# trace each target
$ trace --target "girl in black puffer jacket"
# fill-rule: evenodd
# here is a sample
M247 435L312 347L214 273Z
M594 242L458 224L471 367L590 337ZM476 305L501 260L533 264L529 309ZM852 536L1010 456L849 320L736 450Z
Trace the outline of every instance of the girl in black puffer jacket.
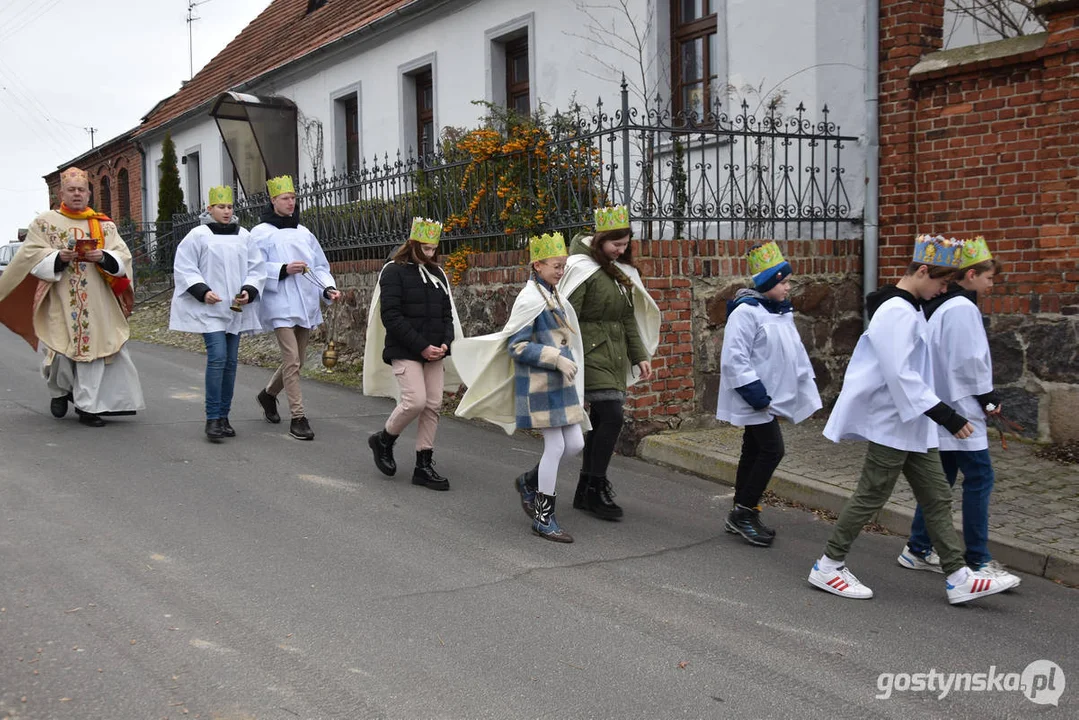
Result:
M447 277L435 263L441 223L415 218L409 239L395 254L379 276L380 318L385 330L385 342L381 360L391 366L400 391L400 400L383 429L369 438L376 466L384 473L392 476L396 471L392 445L407 425L418 418L416 445L416 465L411 482L436 490L449 490L449 481L434 470L432 461L433 447L442 400L444 381L443 362L454 339L453 311Z

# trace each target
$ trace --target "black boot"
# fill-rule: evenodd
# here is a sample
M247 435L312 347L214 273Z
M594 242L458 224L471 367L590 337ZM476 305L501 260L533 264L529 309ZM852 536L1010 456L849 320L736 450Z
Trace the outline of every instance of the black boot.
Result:
M309 441L314 439L314 434L305 416L291 418L289 435L299 440Z
M746 542L752 545L766 547L771 545L775 537L765 533L766 528L759 522L759 512L755 509L736 504L729 514L725 524L725 529L729 532L741 535Z
M90 427L102 427L106 425L105 420L96 414L86 412L76 408L76 412L80 423Z
M539 465L517 477L514 484L516 489L520 495L522 508L529 517L533 517L533 504L537 492L538 484L538 471Z
M555 542L566 543L573 543L573 538L561 528L555 517L555 497L537 492L533 503L532 524L532 529L534 533L544 538Z
M267 422L274 424L280 423L281 419L277 409L277 400L275 396L271 395L264 389L257 394L257 401L263 411L264 416Z
M591 480L591 476L582 470L579 475L579 480L576 488L572 506L576 509L586 509L586 492Z
M770 536L774 538L776 534L775 530L763 524L763 523L760 519L760 515L762 511L762 507L758 505L753 508L757 514L757 522L763 534Z
M425 486L433 490L444 491L449 490L449 483L448 479L440 475L434 470L432 456L434 450L429 449L416 452L416 464L411 484Z
M231 425L228 418L226 417L220 419L222 435L227 438L232 438L236 436L236 432Z
M393 446L398 436L390 434L384 429L370 436L368 443L373 452L375 465L382 473L388 476L394 476L397 468L393 454Z
M61 397L52 398L50 404L50 411L54 418L62 418L67 414L69 398L68 394Z
M205 433L210 442L217 443L225 436L222 428L220 419L207 419L205 427Z
M613 501L613 490L610 483L605 476L591 476L585 491L582 509L592 513L598 518L608 520L617 520L623 517L623 509Z

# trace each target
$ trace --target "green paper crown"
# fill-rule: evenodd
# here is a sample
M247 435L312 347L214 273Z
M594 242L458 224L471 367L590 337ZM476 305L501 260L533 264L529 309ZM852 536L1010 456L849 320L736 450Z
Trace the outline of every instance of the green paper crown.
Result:
M921 235L916 238L916 242L913 262L931 266L960 268L962 243L953 239L947 239L942 236Z
M267 186L270 197L273 198L284 193L289 192L294 193L295 190L292 178L287 175L284 175L272 178L267 181Z
M618 205L618 206L599 208L594 211L596 233L607 231L626 229L630 229L630 218L628 208L624 205Z
M984 238L980 236L978 236L963 243L959 268L964 269L972 266L992 259L993 257Z
M532 237L529 242L530 252L530 262L534 263L540 261L555 257L564 257L568 255L564 238L561 233L556 232L552 234L545 234Z
M441 222L419 217L414 217L412 224L409 239L417 241L421 243L427 244L438 245L443 227Z
M776 242L771 241L754 248L748 252L747 258L750 275L755 276L786 261Z
M212 206L222 204L233 204L234 201L232 188L228 186L214 186L209 189L208 198L208 204Z

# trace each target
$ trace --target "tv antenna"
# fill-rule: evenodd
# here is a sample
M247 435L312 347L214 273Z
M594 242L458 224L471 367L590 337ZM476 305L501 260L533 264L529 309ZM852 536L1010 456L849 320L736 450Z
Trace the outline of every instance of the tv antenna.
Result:
M188 0L188 6L186 20L188 26L189 42L189 81L193 76L193 49L192 30L193 22L202 19L195 15L195 8L212 0Z

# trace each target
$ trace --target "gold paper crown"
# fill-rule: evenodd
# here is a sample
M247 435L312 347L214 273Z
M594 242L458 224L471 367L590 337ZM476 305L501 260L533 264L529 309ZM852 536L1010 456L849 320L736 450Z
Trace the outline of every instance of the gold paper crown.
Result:
M624 205L600 208L595 209L594 213L596 230L597 233L607 231L625 229L630 229L630 218L628 208Z
M530 252L530 262L534 263L540 261L555 257L564 257L568 255L564 238L561 233L556 232L552 234L545 234L532 237L529 242Z
M287 175L283 175L272 178L267 181L267 186L270 197L273 198L287 192L295 193L293 181L291 177Z
M222 204L233 204L234 201L232 188L228 186L214 186L209 189L208 198L208 204L212 206Z
M961 259L962 243L954 239L947 239L942 236L919 235L916 240L913 262L915 263L941 267L948 267L959 268Z
M62 186L66 182L72 181L88 183L88 174L83 170L73 166L71 166L62 172L60 176Z
M438 245L443 227L441 222L436 221L419 217L413 218L409 239L417 241L421 243L427 244Z
M978 236L963 243L959 268L965 269L985 261L992 260L993 257L984 238L980 236Z
M750 275L755 277L760 274L781 264L786 262L776 242L772 241L753 248L747 253L747 259Z

